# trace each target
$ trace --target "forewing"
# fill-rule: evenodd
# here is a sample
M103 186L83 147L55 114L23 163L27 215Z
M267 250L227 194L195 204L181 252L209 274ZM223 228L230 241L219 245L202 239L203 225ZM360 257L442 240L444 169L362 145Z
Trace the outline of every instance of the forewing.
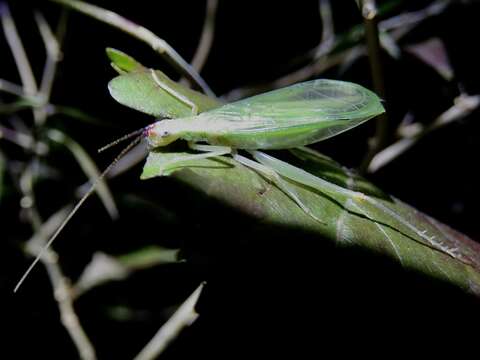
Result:
M222 106L205 113L206 116L232 122L242 122L242 128L268 128L275 127L279 128L305 125L319 122L350 121L357 123L362 119L369 119L385 111L377 95L363 87L354 83L332 80L320 79L301 83L255 96Z

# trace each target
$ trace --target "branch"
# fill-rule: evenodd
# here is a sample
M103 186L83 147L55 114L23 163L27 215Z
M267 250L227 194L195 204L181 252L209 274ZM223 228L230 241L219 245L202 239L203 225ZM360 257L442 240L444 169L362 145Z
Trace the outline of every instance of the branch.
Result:
M82 327L74 309L73 302L74 301L70 290L70 282L63 274L58 261L58 256L53 250L49 249L41 259L42 262L46 268L54 291L54 297L58 304L62 323L72 339L82 360L94 360L96 357L94 348L91 343ZM35 205L31 180L31 171L28 167L24 174L25 181L21 181L21 187L25 198L33 199L27 205L30 221L35 232L32 238L27 242L26 249L31 255L36 255L56 229L71 211L71 206L69 205L59 210L43 224Z
M423 129L424 130L417 131L408 137L403 138L385 148L374 156L371 161L368 168L368 172L372 173L377 171L392 161L415 145L419 141L431 132L444 126L454 121L462 119L480 106L480 95L470 96L463 94L455 99L455 104L450 108L439 116L433 123Z
M141 351L134 359L137 360L147 360L156 359L167 347L170 342L177 337L182 329L191 325L195 322L199 315L195 310L195 306L202 291L205 283L201 283L196 289L184 302L163 326L159 330L146 346Z
M206 12L204 25L198 46L194 56L192 60L192 67L200 72L203 67L210 52L214 37L215 29L215 22L218 4L218 0L207 0Z
M361 10L364 21L367 49L374 89L377 95L384 99L385 97L385 91L383 67L381 57L381 50L377 16L378 11L376 5L375 0L364 0L360 2L361 4ZM367 167L373 157L378 151L384 147L387 139L388 131L388 119L386 115L382 113L376 120L376 131L374 137L369 142L369 149L360 167L360 171L364 171Z
M98 20L108 24L123 31L128 34L146 43L155 51L163 57L179 71L185 75L190 80L201 88L208 96L215 97L214 93L203 79L193 67L189 64L165 41L146 28L135 23L113 12L94 5L89 4L81 1L71 0L51 0L52 1L64 5Z
M24 91L27 95L35 95L37 91L37 85L34 77L33 72L27 57L21 40L19 36L8 6L6 2L0 2L0 17L5 35L8 43L11 50L23 85Z

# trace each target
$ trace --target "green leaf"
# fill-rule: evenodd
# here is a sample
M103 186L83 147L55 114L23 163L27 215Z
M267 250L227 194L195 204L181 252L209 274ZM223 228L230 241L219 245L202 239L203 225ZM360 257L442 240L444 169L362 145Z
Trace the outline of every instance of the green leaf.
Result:
M126 106L145 113L158 117L178 118L192 115L192 107L174 96L156 83L150 71L141 71L121 75L110 81L108 86L111 96L120 103ZM200 93L175 82L169 78L159 70L155 70L158 79L169 88L187 98L192 102L197 105L199 111L201 112L220 106L219 102Z
M199 190L251 216L272 224L298 228L318 234L320 239L326 238L343 246L359 246L394 258L406 268L418 270L432 276L455 284L467 291L480 295L480 245L461 234L396 199L391 198L363 179L350 173L336 163L311 151L296 149L293 153L298 156L290 162L318 176L349 188L359 190L371 197L387 209L396 213L411 226L407 227L402 223L397 221L388 213L357 197L347 197L341 193L333 193L331 189L325 191L312 189L296 183L290 183L304 204L313 211L315 215L323 220L323 224L314 220L278 188L269 184L255 172L226 157L194 161L190 160L175 168L165 164L174 158L178 160L187 153L164 153L153 150L149 155L142 175L143 179L159 176L172 175ZM413 228L423 231L431 237L433 243L427 243ZM449 249L448 253L439 249Z
M144 71L148 69L141 64L141 63L137 61L132 57L121 51L113 48L106 48L106 53L109 58L112 62L112 66L120 70L119 73L128 73L138 71Z

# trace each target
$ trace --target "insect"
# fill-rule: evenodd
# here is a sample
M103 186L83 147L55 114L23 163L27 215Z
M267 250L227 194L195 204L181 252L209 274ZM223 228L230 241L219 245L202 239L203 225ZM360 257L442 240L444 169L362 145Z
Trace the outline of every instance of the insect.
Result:
M311 151L303 146L330 138L359 125L383 113L385 110L378 96L369 90L357 84L342 81L319 79L293 85L225 105L196 115L196 108L181 95L177 98L192 108L193 116L177 119L159 121L147 127L143 134L151 149L165 146L179 139L186 140L191 149L200 152L163 165L174 166L189 160L201 159L230 154L238 162L262 175L274 184L293 200L304 212L315 220L323 223L302 201L293 188L284 178L322 192L331 192L368 203L420 237L422 244L459 258L454 250L437 242L423 230L419 229L395 211L368 195L339 186L273 157L259 150L303 148L306 152ZM176 91L164 85L152 70L152 76L157 84L172 95L176 97ZM359 214L376 222L376 218L366 211L358 208ZM243 150L249 153L254 160L239 154L236 150ZM198 144L205 141L208 145Z
M135 140L111 163L80 201L50 239L15 287L15 292L41 257L75 213L94 190L98 183L123 155L140 140L145 138L151 149L165 146L179 139L187 141L189 147L197 153L182 158L180 162L191 160L209 158L228 154L235 160L262 175L278 187L296 203L306 214L321 222L303 202L284 178L317 189L329 189L367 201L422 236L425 243L431 243L431 239L390 209L367 195L338 186L264 153L259 150L280 149L289 149L304 146L330 138L361 124L385 111L378 96L362 86L348 82L320 79L297 84L224 105L198 114L197 108L186 97L178 96L178 100L192 107L192 115L183 118L162 120L156 122L119 140L139 134ZM176 92L160 81L152 70L153 80L171 95L176 96ZM238 154L238 150L244 150L250 154L252 158ZM175 165L174 161L168 165Z
M159 121L145 128L144 135L151 149L165 146L179 139L187 140L190 149L201 152L180 160L181 162L230 154L238 162L258 172L277 185L309 215L321 222L303 203L291 188L282 179L272 164L266 165L256 150L281 149L288 149L307 145L321 141L353 128L385 111L377 95L363 87L354 83L332 80L321 79L301 83L255 96L219 107L196 115L196 108L192 107L192 116L184 118ZM238 154L237 150L246 150L258 161L253 161L245 156ZM152 75L158 85L163 85L152 70ZM290 173L292 180L296 180L295 174ZM167 163L174 166L176 163Z

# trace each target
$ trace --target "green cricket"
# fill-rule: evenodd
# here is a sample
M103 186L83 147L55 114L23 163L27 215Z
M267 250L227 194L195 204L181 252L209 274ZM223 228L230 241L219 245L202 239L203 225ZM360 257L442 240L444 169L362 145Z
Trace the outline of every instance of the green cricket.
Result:
M297 195L286 179L317 189L331 189L368 202L387 213L402 224L418 233L430 246L438 248L425 233L416 228L396 213L371 197L359 192L347 189L329 182L260 151L272 149L289 149L306 146L332 137L359 125L377 116L385 111L378 96L369 90L357 84L341 81L321 79L304 82L268 92L218 107L199 114L195 105L186 97L176 91L160 80L152 69L151 74L156 84L180 101L191 107L192 115L183 118L160 120L142 129L126 136L101 149L104 149L134 135L139 135L115 159L92 185L39 253L17 284L14 291L18 289L39 260L86 199L92 194L99 182L125 153L141 140L145 138L151 150L165 146L177 140L186 140L189 148L197 152L187 157L182 157L181 161L210 158L229 154L236 161L260 174L290 197L305 213L317 221L321 222ZM250 154L251 158L238 154L238 150L243 150ZM447 253L449 249L440 249Z

